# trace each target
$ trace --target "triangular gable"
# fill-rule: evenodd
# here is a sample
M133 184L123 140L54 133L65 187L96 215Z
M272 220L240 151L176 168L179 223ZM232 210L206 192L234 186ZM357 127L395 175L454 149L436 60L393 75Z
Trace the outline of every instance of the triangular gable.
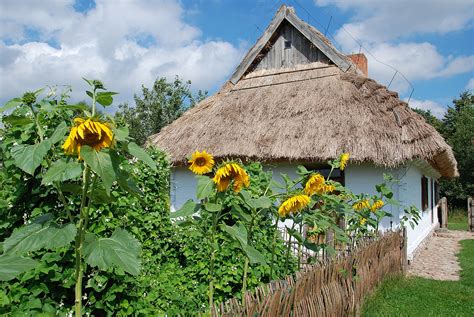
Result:
M292 8L282 5L263 34L259 39L255 45L251 48L233 74L230 80L235 85L249 69L257 57L274 35L278 28L285 20L295 28L330 60L344 72L351 66L350 62L331 45L326 42L327 40L324 36L309 26L296 16Z

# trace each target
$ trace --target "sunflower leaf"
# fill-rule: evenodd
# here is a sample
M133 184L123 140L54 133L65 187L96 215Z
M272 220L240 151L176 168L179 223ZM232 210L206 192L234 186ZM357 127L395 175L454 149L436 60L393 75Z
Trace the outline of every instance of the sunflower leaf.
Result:
M116 229L113 233L110 238L98 238L92 233L87 234L84 243L84 254L86 261L89 265L97 267L102 270L105 270L113 266L115 266L133 275L138 275L140 268L140 261L139 257L140 249L140 243L128 232L122 229Z
M96 95L96 101L104 107L109 106L113 103L113 98L112 96L117 94L119 93L113 92L98 92Z
M210 178L206 176L195 176L198 180L196 194L198 200L204 199L208 197L212 194L213 190L213 180Z
M50 140L45 140L41 142L33 145L17 145L11 149L11 154L14 160L15 165L30 175L34 175L34 172L41 163L43 159L51 147L51 143Z
M63 160L58 160L52 164L52 165L44 175L42 181L43 185L52 183L56 181L62 182L67 180L74 179L80 176L82 172L82 164L73 161L67 162Z
M81 156L84 160L91 168L102 180L105 189L108 195L110 195L110 190L113 183L116 179L116 174L112 164L112 160L109 152L104 150L100 151L96 151L92 148L88 146L83 146L81 149Z
M11 280L20 274L34 268L38 265L38 262L30 258L23 257L9 254L7 255L4 254L0 256L0 281L7 281Z
M3 246L5 254L22 254L42 249L55 249L69 244L74 238L76 234L76 229L75 225L71 223L67 225L62 226L49 222L47 217L41 221L38 220L31 224L27 225L15 230L11 236L5 240Z
M200 208L200 204L198 204L192 200L190 199L186 201L180 209L170 214L170 218L187 217L192 215L197 212Z
M22 98L14 98L10 100L9 100L4 106L0 108L0 112L3 112L15 107L16 107L22 104Z
M134 142L130 142L129 144L128 142L128 149L129 153L138 159L142 161L155 171L157 171L157 169L155 161L150 157L146 151L135 143Z
M64 136L68 130L69 128L65 122L61 122L57 127L49 139L52 145L53 144L54 144L62 140L63 140Z

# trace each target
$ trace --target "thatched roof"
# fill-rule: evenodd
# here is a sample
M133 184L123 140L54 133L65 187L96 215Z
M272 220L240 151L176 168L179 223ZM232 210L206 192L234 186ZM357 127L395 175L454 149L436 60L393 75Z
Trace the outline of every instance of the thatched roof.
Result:
M345 71L336 65L324 65L314 63L281 70L262 70L246 73L234 84L229 80L217 94L204 100L157 134L150 137L149 144L154 144L166 151L175 165L184 164L187 156L196 150L206 150L218 158L237 158L267 162L324 162L346 152L350 153L352 162L372 162L378 166L395 167L408 161L419 159L427 161L444 176L453 177L458 176L457 165L452 150L439 133L420 116L410 109L406 103L401 101L396 93L360 74L352 63L350 68Z

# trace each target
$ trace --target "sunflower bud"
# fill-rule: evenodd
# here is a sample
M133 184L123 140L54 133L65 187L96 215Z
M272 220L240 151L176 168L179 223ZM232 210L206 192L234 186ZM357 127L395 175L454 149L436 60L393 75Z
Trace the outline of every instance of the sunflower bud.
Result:
M22 98L22 102L25 104L30 106L36 102L36 95L32 92L25 92Z
M92 81L94 88L95 89L99 89L103 90L105 89L102 82L98 80L94 80Z

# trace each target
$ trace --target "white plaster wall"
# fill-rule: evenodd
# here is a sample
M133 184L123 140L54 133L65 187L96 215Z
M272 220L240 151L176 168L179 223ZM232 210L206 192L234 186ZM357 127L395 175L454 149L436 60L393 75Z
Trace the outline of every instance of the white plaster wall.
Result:
M434 170L426 165L422 165L411 163L403 167L389 170L382 168L375 167L371 164L349 165L345 171L345 178L346 186L353 192L357 194L361 193L376 194L375 185L380 184L383 180L383 173L392 173L396 179L400 179L400 183L392 188L394 195L394 199L400 201L401 205L400 207L388 205L384 207L386 211L390 212L393 216L383 219L380 225L380 230L385 230L397 227L404 214L403 210L405 206L415 205L417 208L421 208L421 177L424 175L429 178L428 186L429 204L429 209L422 213L422 218L418 226L413 229L409 226L407 231L408 237L408 254L410 256L419 244L438 224L437 209L435 205L433 212L433 221L431 218L431 178L436 179L440 176ZM181 167L172 169L171 184L171 210L172 212L178 209L189 199L195 199L195 194L197 181L193 173L186 168ZM281 174L286 174L292 179L297 178L296 165L292 164L277 164L265 166L265 169L273 171L273 179L284 184ZM291 221L285 222L281 226L291 226Z
M172 169L171 175L170 190L171 212L178 210L187 200L191 199L195 200L196 196L197 179L196 179L194 174L188 169L183 167L177 167Z
M426 166L420 166L415 163L410 163L405 167L400 169L400 181L399 192L400 190L399 200L403 206L409 206L414 205L421 211L421 180L422 176L428 177L428 209L422 211L421 216L422 217L417 226L412 229L410 225L407 226L408 246L408 255L410 259L414 251L425 238L430 234L432 230L438 226L437 208L435 205L432 211L431 206L432 206L431 181L432 177L435 181L438 176L436 172L433 169ZM404 213L402 209L399 217L403 217Z
M366 163L368 164L352 165L348 166L345 171L345 183L346 187L356 194L359 194L363 193L371 195L379 195L376 190L375 186L384 182L383 174L392 174L396 178L398 177L399 171L398 169L388 169L376 167L374 165ZM392 214L392 217L387 217L383 218L379 225L379 230L384 231L397 227L399 223L399 206L387 205L382 209ZM398 185L395 184L392 188L394 195L393 199L399 200L399 192Z

